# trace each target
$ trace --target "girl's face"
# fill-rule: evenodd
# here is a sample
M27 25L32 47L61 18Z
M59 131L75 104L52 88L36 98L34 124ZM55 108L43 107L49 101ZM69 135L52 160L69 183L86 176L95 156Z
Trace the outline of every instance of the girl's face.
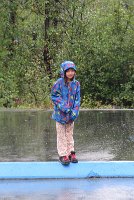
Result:
M70 69L67 70L65 76L66 74L67 79L69 80L73 79L73 78L75 75L75 70L70 68Z

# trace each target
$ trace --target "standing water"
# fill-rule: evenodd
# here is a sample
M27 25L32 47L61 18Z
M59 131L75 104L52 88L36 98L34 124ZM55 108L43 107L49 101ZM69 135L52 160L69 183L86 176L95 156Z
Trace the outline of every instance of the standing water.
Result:
M77 157L81 160L85 160L89 161L98 160L134 160L134 110L87 110L85 111L81 111L78 119L75 123L74 135L75 145L75 149L77 153ZM51 118L52 111L26 111L0 110L0 161L53 161L58 159L57 151L56 146L56 137L55 122Z

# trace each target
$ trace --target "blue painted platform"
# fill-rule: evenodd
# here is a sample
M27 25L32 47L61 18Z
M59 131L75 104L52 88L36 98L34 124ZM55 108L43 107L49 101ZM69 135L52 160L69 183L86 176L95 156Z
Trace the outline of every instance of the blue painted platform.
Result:
M106 177L134 177L134 161L106 161L108 162L102 161L88 161L86 162L79 162L78 164L74 164L72 163L68 166L64 166L62 165L58 162L1 162L0 165L0 179L52 179L57 178L55 179L62 178L79 178Z

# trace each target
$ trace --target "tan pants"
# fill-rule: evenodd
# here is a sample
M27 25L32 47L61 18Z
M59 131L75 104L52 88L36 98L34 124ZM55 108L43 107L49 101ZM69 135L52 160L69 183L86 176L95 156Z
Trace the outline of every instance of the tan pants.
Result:
M63 156L67 155L68 156L72 150L73 152L74 150L74 141L73 136L74 122L69 124L65 124L65 125L58 122L56 122L57 139L57 148L59 156Z

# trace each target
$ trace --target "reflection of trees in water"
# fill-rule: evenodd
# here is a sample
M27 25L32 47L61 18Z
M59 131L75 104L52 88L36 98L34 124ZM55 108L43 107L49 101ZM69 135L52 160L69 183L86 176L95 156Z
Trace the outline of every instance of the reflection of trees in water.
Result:
M97 110L99 111L82 111L79 118L78 122L76 124L76 131L75 131L77 135L76 138L77 150L78 148L80 152L92 152L98 152L105 153L106 151L110 154L114 154L114 160L118 160L125 159L134 160L134 156L132 152L134 147L133 148L133 143L128 140L130 134L134 133L133 122L134 116L134 112L132 111L101 111ZM130 154L127 152L131 152Z
M9 158L7 157L11 156L13 161L18 153L19 155L19 150L18 146L20 145L20 141L22 141L22 139L19 133L20 126L16 127L16 120L18 120L19 119L17 115L13 112L14 113L8 112L1 112L0 119L0 128L1 126L0 135L1 140L0 138L1 160L4 156L4 159ZM1 120L2 119L4 120Z
M115 158L117 160L134 160L134 153L133 155L134 147L134 142L132 139L131 141L131 136L134 135L134 128L133 124L134 118L134 113L133 111L131 112L127 112L123 114L125 115L121 115L121 119L120 122L121 120L120 129L120 133L119 137L120 136L116 146L117 146L118 151Z
M45 160L46 155L48 151L48 150L44 148L47 148L47 145L44 145L44 142L43 135L41 134L44 128L48 130L46 135L48 135L47 140L49 144L49 137L51 122L50 117L51 113L36 111L38 112L25 112L21 111L23 112L1 112L0 119L0 128L1 126L0 135L0 148L1 156L0 160L16 160L14 161L21 160L25 161L24 160L28 161L37 160L42 161L40 160Z
M56 134L55 125L54 121L49 118L51 118L51 114L50 113L50 117L46 119L44 126L43 133L42 131L43 138L44 150L45 156L45 160L50 161L48 160L52 160L53 155L56 154L57 150L56 152Z

